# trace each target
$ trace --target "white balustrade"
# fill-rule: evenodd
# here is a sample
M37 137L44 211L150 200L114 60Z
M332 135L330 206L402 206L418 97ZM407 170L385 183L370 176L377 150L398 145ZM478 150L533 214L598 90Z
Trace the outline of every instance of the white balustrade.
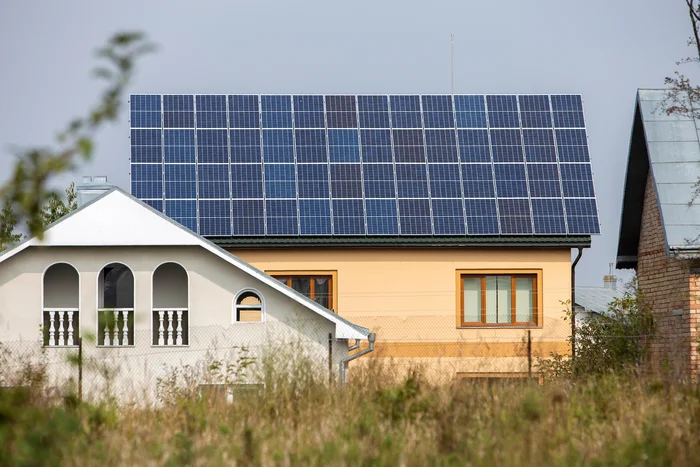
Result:
M53 309L44 308L44 320L43 327L48 330L47 336L43 344L50 347L57 347L77 345L77 336L75 330L79 325L78 320L78 309L51 308Z
M153 308L153 323L157 328L157 339L155 335L153 344L160 346L178 346L187 345L186 339L187 317L188 310L185 308Z
M128 346L133 345L132 343L134 332L131 318L134 312L133 308L115 308L105 309L103 308L98 310L99 317L98 318L98 335L103 336L103 342L99 345L104 346Z

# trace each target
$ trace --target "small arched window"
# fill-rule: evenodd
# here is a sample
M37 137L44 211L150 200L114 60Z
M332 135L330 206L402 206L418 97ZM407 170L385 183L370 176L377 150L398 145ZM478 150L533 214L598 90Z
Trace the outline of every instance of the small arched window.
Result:
M178 263L168 262L160 265L154 270L152 281L153 281L152 340L152 345L171 346L188 345L189 331L188 292L189 288L187 271Z
M98 279L98 327L97 340L99 346L125 346L134 345L134 275L129 267L120 263L112 263L105 266L100 272Z
M69 346L78 345L79 333L79 274L74 267L66 263L55 263L45 270L43 281L43 342L45 346Z
M250 290L246 290L239 293L236 298L233 316L233 322L264 322L264 308L262 299L258 292Z

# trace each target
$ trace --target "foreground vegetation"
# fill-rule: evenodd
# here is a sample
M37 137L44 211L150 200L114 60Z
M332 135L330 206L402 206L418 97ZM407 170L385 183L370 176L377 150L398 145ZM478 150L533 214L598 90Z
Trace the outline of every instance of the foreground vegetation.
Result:
M695 386L674 386L610 376L571 383L553 383L541 386L534 383L485 385L471 380L434 388L416 373L395 384L382 384L387 369L370 367L345 388L328 390L327 378L317 377L311 372L296 373L295 377L268 376L265 390L240 394L233 402L185 395L153 408L118 407L107 402L96 404L81 403L71 394L50 401L34 388L0 390L0 465L440 465L697 465L700 440L700 389Z

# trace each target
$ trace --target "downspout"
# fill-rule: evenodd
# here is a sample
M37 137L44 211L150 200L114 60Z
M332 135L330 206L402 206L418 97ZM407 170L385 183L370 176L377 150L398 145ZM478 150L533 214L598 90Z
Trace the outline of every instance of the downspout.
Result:
M573 363L576 357L576 322L575 299L575 291L576 287L575 270L577 264L582 257L583 249L582 247L578 247L578 254L572 265L571 270L571 311L572 309L571 318L571 357Z
M339 364L339 368L340 382L342 387L345 383L346 376L345 371L345 367L347 363L362 356L375 350L374 349L376 338L376 334L371 332L368 336L369 347L368 348L342 359ZM360 343L357 339L355 345L349 347L348 350L353 350L359 348Z

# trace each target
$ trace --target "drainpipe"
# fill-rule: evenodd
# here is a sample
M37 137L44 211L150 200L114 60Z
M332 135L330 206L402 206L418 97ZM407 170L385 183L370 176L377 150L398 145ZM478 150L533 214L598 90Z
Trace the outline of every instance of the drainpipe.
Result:
M571 318L571 334L572 338L571 342L571 356L572 362L576 359L576 337L575 294L576 281L575 280L575 269L577 264L582 257L583 249L582 247L578 247L578 254L572 265L571 270L571 311L572 309Z
M341 360L339 364L339 371L341 387L345 384L346 375L345 374L345 365L349 362L366 354L374 351L374 349L376 338L376 334L371 332L368 336L369 346L368 348L356 353ZM352 350L359 348L359 340L357 340L355 344L347 349Z

